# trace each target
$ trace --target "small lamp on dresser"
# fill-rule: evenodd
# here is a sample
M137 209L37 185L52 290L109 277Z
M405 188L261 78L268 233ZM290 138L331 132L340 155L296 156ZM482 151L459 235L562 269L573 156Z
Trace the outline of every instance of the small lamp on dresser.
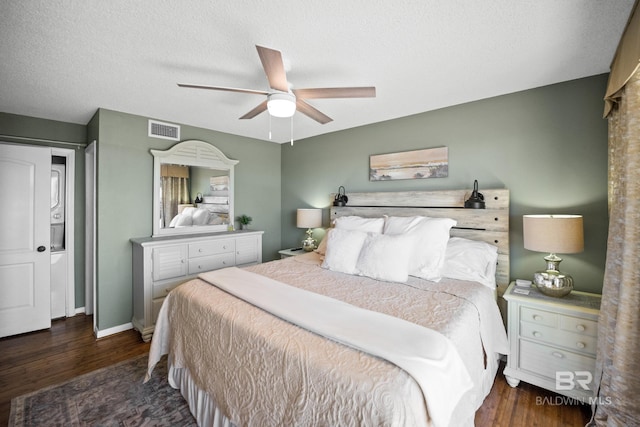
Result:
M312 251L316 248L315 241L313 238L313 228L321 227L322 223L322 209L297 209L297 228L307 228L306 235L306 239L302 241L303 249L308 252Z
M579 215L523 215L523 227L524 247L529 250L549 253L544 259L547 265L545 270L539 271L534 274L534 282L539 290L544 294L556 297L562 297L569 294L573 288L573 279L569 274L559 272L559 265L562 260L556 253L565 254L578 253L584 251L583 218Z

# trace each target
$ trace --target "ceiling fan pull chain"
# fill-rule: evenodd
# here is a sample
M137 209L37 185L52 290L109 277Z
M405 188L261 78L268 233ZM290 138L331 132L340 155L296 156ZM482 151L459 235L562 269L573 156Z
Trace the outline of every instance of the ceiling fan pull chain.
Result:
M291 116L291 139L290 143L292 147L294 142L293 137L293 116Z
M269 140L273 139L272 138L271 123L271 116L269 113Z

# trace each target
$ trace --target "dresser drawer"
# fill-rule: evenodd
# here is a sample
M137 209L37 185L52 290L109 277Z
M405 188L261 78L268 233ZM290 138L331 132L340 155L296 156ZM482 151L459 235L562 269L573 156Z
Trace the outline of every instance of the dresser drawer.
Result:
M524 306L521 306L520 320L553 327L557 327L559 322L559 315L555 313Z
M235 251L235 240L231 239L221 239L219 240L198 242L189 244L188 252L190 258L200 257L218 254L233 252Z
M560 328L567 331L576 332L584 335L588 335L593 337L597 337L597 321L591 320L570 316L562 316L560 320Z
M235 255L232 251L231 253L221 254L204 257L195 258L189 260L189 274L196 274L212 270L233 266L235 265Z
M243 238L238 238L236 242L236 265L250 264L257 263L259 258L258 247L258 240L254 237L247 237Z
M187 280L189 280L185 278L179 281L170 281L166 282L154 283L152 289L152 298L162 298L166 296L169 292L179 285Z
M576 333L528 322L520 322L520 337L527 338L551 344L558 345L576 351L593 355L596 354L597 339L592 336ZM563 317L560 318L562 322Z
M595 358L528 341L521 339L519 343L520 347L519 368L538 375L541 375L555 382L556 376L556 372L567 371L574 373L581 371L586 371L593 373L595 369ZM593 383L589 384L591 390Z

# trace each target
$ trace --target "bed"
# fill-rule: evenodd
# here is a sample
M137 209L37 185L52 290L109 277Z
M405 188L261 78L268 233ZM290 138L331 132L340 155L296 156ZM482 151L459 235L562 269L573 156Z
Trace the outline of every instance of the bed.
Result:
M240 269L233 268L208 272L174 289L167 297L158 317L150 351L148 377L162 355L169 354L169 383L182 392L199 424L214 426L249 425L261 426L300 425L374 425L407 426L473 425L474 414L490 390L496 374L499 355L508 353L506 334L496 302L496 287L508 284L508 190L484 190L487 209L465 209L461 207L471 191L379 193L349 193L349 206L331 208L331 217L336 226L328 232L325 247L316 252ZM448 224L446 248L438 271L452 270L446 277L410 276L411 259L406 269L396 267L429 245L412 246L408 253L405 227L427 224L421 218L430 218L429 226ZM474 262L471 249L488 244L494 249L493 268L484 268L478 278L465 269ZM349 245L361 237L360 253L378 254L366 260L356 255L359 271L351 272ZM381 234L357 228L378 227L382 219ZM454 252L455 244L466 250Z

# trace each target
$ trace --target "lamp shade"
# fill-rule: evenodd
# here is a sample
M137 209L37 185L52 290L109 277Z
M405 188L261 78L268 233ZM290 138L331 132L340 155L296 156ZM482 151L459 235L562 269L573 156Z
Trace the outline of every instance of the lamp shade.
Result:
M322 209L297 209L297 228L316 228L321 227L322 223Z
M529 250L541 252L567 254L582 252L584 248L583 225L583 217L579 215L523 215L523 229L524 247Z

